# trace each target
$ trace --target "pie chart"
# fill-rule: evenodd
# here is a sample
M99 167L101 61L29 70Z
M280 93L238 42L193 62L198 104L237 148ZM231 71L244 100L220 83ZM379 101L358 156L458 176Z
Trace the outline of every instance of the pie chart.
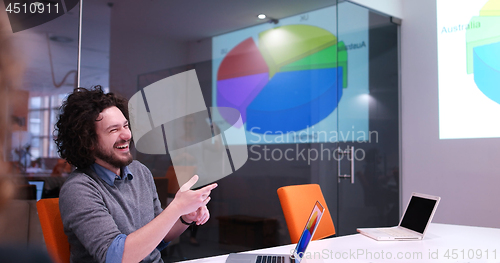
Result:
M248 131L265 134L281 134L305 129L321 121L331 114L337 107L343 93L343 89L347 87L347 51L343 42L338 42L337 37L330 32L319 27L307 25L287 25L260 32L257 39L253 37L249 37L240 42L226 54L222 60L217 72L216 96L218 107L231 107L240 111L243 123ZM226 118L222 112L221 117Z
M500 32L498 29L500 26L500 0L489 0L481 9L478 16L473 17L470 21L470 25L466 32L467 62L467 74L474 73L474 80L480 91L490 99L500 104L500 62L498 58L500 57Z
M475 82L478 87L487 97L496 102L500 104L500 60L497 58L500 58L500 42L481 46L474 48L474 78Z

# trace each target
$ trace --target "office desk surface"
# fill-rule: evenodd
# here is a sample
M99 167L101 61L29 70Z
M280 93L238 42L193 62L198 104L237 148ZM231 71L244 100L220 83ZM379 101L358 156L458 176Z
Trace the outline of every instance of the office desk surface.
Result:
M353 262L500 262L500 229L442 224L432 223L427 231L425 238L419 241L377 241L359 234L325 239L311 242L301 263ZM250 253L290 254L296 245L286 245L276 247L244 252ZM205 258L189 261L191 263L224 263L227 255Z

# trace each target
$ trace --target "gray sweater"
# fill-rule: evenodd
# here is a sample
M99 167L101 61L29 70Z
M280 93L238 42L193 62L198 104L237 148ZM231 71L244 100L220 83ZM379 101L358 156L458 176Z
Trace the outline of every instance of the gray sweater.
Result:
M137 161L133 161L128 167L133 176L132 181L127 178L120 180L115 180L114 186L111 186L100 178L91 168L74 171L68 178L61 189L59 203L64 229L71 247L71 262L105 262L108 248L116 237L120 234L127 235L144 226L162 212L161 205L158 199L153 178L148 168ZM143 262L163 262L159 251L155 248L152 253Z

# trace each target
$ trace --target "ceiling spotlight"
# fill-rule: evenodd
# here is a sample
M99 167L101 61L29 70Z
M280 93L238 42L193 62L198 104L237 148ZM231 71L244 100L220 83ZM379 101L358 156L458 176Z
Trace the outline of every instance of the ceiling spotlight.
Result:
M257 17L262 20L266 19L266 17L269 21L267 22L274 24L278 24L279 22L279 20L271 17L268 17L264 14L259 14Z

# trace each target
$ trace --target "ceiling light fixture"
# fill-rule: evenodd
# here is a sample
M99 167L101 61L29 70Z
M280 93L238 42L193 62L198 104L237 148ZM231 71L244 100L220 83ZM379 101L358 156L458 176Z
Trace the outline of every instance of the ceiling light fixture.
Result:
M271 17L269 17L264 14L260 14L256 17L258 17L258 19L263 20L267 18L268 19L270 20L267 22L274 24L278 24L279 22L279 20Z

